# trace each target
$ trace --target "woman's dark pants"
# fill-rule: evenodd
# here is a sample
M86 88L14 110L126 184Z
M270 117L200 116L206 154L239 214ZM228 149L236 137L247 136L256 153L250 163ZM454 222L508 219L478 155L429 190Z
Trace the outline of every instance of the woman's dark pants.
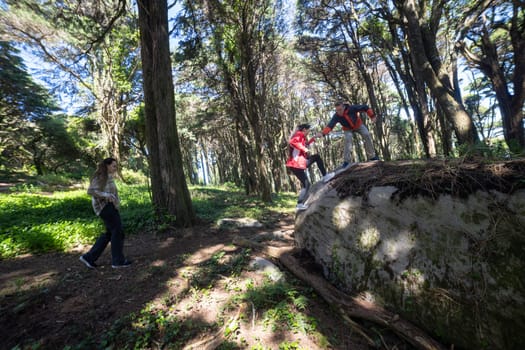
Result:
M310 185L307 174L307 170L313 163L316 163L323 177L327 174L322 160L318 154L316 154L309 157L307 161L307 169L290 168L293 173L299 180L301 184L301 190L298 199L298 203L303 203L306 201Z
M99 216L102 218L107 231L100 236L90 250L85 256L90 262L95 262L103 252L110 241L111 243L112 265L121 265L125 260L123 252L124 236L120 215L118 211L111 202L104 207Z

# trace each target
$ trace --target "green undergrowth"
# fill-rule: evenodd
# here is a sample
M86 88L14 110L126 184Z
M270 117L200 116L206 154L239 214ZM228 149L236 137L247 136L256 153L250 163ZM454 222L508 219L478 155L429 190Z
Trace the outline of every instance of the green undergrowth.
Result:
M229 306L234 308L237 305L245 303L262 313L261 321L265 328L275 331L285 331L300 332L305 334L309 334L316 331L317 327L317 323L315 319L303 313L307 310L308 303L308 299L306 295L311 294L311 290L305 289L301 290L298 286L288 282L282 281L274 281L267 277L261 285L256 285L251 279L247 282L245 291L236 295L231 298ZM249 313L242 316L246 319L250 318Z
M92 242L103 230L103 223L93 212L90 197L86 194L85 185L80 189L45 192L40 188L32 186L25 190L18 187L14 192L0 194L0 258L8 258L27 253L42 253L56 251L65 251L80 243ZM153 222L153 213L148 195L142 186L128 186L119 184L120 195L122 199L122 220L127 234L134 234L151 226Z
M81 243L92 243L103 230L103 223L93 212L90 198L86 193L87 181L75 184L69 179L57 176L50 178L41 178L37 181L29 181L11 187L10 192L0 193L0 259L9 258L28 253L34 254L58 251L66 251ZM289 194L281 194L274 197L273 203L267 204L252 196L247 196L240 190L231 186L210 187L198 186L190 188L194 207L198 217L206 222L212 222L224 217L251 217L264 223L271 220L276 212L291 212L295 195ZM151 196L147 185L143 184L133 185L117 182L122 203L121 216L126 234L131 235L139 233L160 231L167 226L160 220L156 220L151 203Z
M247 196L242 189L229 185L222 186L192 186L190 189L194 207L199 218L213 222L225 217L232 218L249 217L263 222L267 220L271 217L272 213L281 212L291 213L295 205L296 198L296 194L288 193L274 194L271 203L266 203L256 196Z

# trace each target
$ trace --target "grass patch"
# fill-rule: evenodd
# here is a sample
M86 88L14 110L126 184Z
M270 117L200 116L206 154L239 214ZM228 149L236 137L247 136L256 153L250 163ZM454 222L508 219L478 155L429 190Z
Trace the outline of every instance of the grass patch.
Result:
M232 299L233 304L237 304L245 302L254 306L256 310L262 311L262 322L265 327L269 327L273 331L282 331L289 330L306 334L316 331L317 327L316 320L303 313L307 308L308 304L308 298L304 295L310 291L301 291L295 286L289 283L280 281L275 282L267 278L261 286L256 286L253 284L248 283L246 292L238 295Z
M247 196L242 189L237 188L230 186L192 186L190 189L193 204L198 217L209 222L215 222L219 219L224 218L236 218L247 217L256 219L262 222L266 221L273 212L277 212L292 213L295 207L297 194L291 193L281 193L273 196L273 201L267 204L255 196Z
M234 277L239 276L243 269L245 268L249 261L251 249L243 249L239 252L231 255L227 255L226 252L222 251L216 253L208 260L200 264L197 269L187 276L190 281L190 286L197 289L207 289L212 288L216 280L222 276Z
M300 333L314 337L321 347L328 348L330 343L326 337L319 330L318 321L308 313L310 300L307 295L313 295L312 289L301 285L298 281L292 278L282 281L274 281L267 277L260 283L256 284L253 279L247 279L242 291L236 290L228 301L223 308L223 318L217 323L221 324L225 322L224 315L240 308L244 309L241 319L247 322L251 319L253 310L258 314L257 322L272 333L283 334L287 332ZM297 341L284 341L279 345L279 349L303 349ZM251 349L267 349L261 345L251 347Z
M94 214L91 204L91 200L84 189L61 191L45 194L35 190L34 186L27 191L0 194L0 258L8 258L27 253L41 253L55 251L65 251L78 244L92 242L104 230L102 221ZM119 183L119 188L122 199L122 220L126 234L133 234L145 229L153 223L153 213L149 197L145 186L129 186Z
M15 192L0 193L0 259L10 258L27 253L42 253L56 251L66 251L81 243L92 243L104 229L102 221L93 213L90 197L86 194L87 180L80 184L76 183L77 190L73 181L60 175L28 181L11 188ZM215 222L219 219L227 217L231 218L250 217L265 223L275 217L276 212L293 212L296 194L287 193L276 195L272 203L265 203L256 197L246 196L242 190L231 186L220 186L212 187L197 186L190 187L194 208L198 217L207 222ZM146 184L135 184L131 185L117 181L122 204L121 215L126 235L162 228L162 223L156 221L148 188ZM42 183L45 178L48 183Z
M96 348L107 349L140 349L163 348L178 349L195 336L213 329L214 325L208 325L199 320L189 319L181 320L169 310L159 309L148 306L138 313L132 313L115 322L99 341L92 339L90 344Z

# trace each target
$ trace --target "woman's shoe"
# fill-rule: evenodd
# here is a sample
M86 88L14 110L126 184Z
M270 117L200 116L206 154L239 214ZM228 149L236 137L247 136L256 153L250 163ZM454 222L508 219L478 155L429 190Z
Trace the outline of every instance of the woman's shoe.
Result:
M80 256L79 260L83 263L89 268L92 269L94 269L98 266L95 263L90 261L82 255L83 256Z
M112 267L113 268L122 268L131 266L132 262L126 259L123 263L117 265L113 264Z

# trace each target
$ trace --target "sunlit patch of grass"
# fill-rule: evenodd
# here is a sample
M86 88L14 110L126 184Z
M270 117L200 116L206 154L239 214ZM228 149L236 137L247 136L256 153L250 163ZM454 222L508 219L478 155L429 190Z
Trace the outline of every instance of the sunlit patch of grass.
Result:
M121 212L121 216L124 227L127 233L135 233L148 230L153 228L155 224L155 216L151 201L150 194L146 185L125 185L121 183L118 183L122 209Z
M87 180L84 179L83 188L74 190L70 189L52 192L42 192L42 186L25 185L18 193L0 193L0 259L13 257L25 253L39 253L55 251L65 251L81 243L91 243L104 229L102 222L94 213L91 204L91 198L86 194ZM259 198L245 195L241 189L226 185L214 187L191 187L191 193L194 207L199 218L212 222L222 218L236 218L247 217L256 219L263 223L277 219L275 214L294 211L295 194L284 193L274 196L273 203L264 203ZM159 230L164 226L155 217L147 184L129 185L117 180L121 202L121 216L126 234L155 230ZM60 181L60 177L53 181L53 187L57 188L56 181Z
M237 218L248 217L262 221L273 212L276 213L292 213L295 207L296 194L288 193L282 193L273 196L271 203L263 202L258 196L248 196L240 189L229 186L192 186L190 188L193 204L198 216L203 219L214 222L221 218Z
M91 242L104 230L102 221L94 214L91 204L91 199L87 194L85 189L62 191L47 194L28 192L0 194L0 258L8 258L27 253L39 253L55 251L64 251L81 243ZM142 186L127 186L123 184L118 184L123 198L121 211L123 224L127 234L132 234L145 229L153 223L153 216L148 194Z
M243 296L243 299L253 303L258 310L265 310L262 319L264 325L271 328L273 331L286 329L306 333L316 330L316 324L314 319L302 313L306 308L308 302L307 298L290 284L283 282L276 282L266 279L264 284L260 287L251 286Z
M235 309L240 305L244 303L251 305L262 315L261 321L264 326L269 328L273 331L282 331L289 330L295 332L300 332L306 334L317 332L317 321L305 313L308 305L308 299L305 295L309 291L301 291L296 287L289 283L281 281L275 282L267 278L261 286L256 286L253 280L248 280L245 292L234 295L226 305L225 310Z
M2 225L0 229L0 258L6 258L25 253L39 253L53 251L63 251L79 243L95 236L101 231L102 225L93 214L90 202L83 197L86 191L57 192L52 195L46 195L30 193L6 194L0 195L0 221Z
M305 348L300 346L300 344L296 341L290 342L286 341L280 344L279 345L279 350L308 350Z

